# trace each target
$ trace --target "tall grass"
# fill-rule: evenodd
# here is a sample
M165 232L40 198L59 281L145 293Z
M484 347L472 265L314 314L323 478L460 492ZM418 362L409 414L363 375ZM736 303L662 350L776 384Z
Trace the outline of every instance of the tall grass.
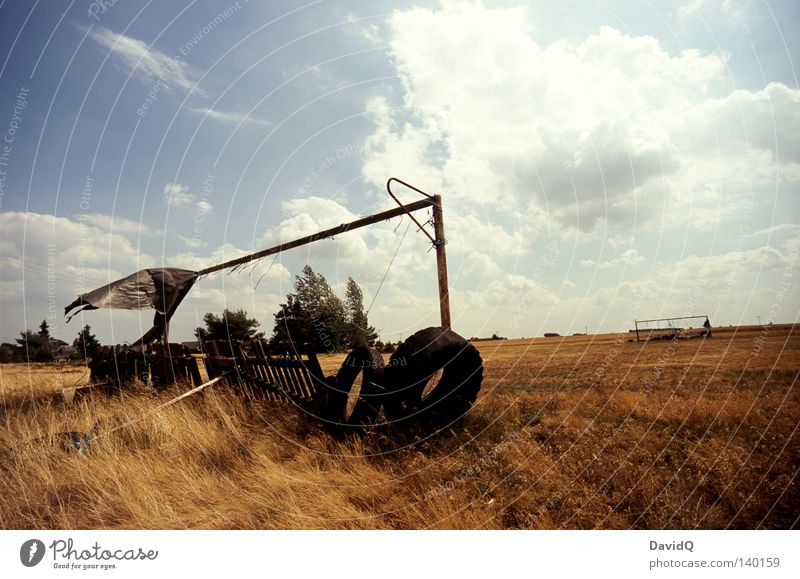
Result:
M665 344L620 343L616 339L481 343L487 375L478 403L459 424L432 438L418 432L384 430L336 438L288 406L274 404L255 394L218 385L121 429L109 432L177 394L180 388L158 394L141 388L121 396L91 395L67 406L57 399L39 398L35 404L6 404L0 439L0 527L5 528L122 528L339 529L362 528L791 528L800 513L798 442L800 338L772 335L755 357L751 338L731 337L672 345L675 351L664 361ZM99 423L99 436L81 456L65 446L58 432L87 431ZM614 347L617 351L602 374L598 373Z

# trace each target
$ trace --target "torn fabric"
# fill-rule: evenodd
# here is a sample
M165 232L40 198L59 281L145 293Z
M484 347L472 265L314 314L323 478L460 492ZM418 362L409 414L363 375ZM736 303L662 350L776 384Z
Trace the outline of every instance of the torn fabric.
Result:
M160 338L169 320L200 274L194 271L176 268L153 268L143 270L82 295L65 308L65 316L69 315L67 322L80 312L102 308L121 309L143 309L153 307L156 311L153 328L135 343L147 344ZM76 310L70 315L71 310Z

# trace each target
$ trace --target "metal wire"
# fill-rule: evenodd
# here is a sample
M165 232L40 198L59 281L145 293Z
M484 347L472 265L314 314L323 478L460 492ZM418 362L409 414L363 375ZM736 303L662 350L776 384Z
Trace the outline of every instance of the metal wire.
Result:
M412 223L410 220L409 222L389 264L384 274L374 295L366 312L367 317L368 316L374 304L377 297L380 292L384 282L393 264L403 242L409 230Z

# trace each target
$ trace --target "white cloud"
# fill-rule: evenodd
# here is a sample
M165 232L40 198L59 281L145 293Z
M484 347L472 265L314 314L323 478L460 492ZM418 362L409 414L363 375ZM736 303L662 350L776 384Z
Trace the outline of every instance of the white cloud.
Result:
M800 231L800 225L791 223L784 223L782 224L778 224L771 227L758 230L748 234L748 237L754 237L764 235L771 235L785 232L790 233L795 233Z
M592 231L608 227L612 237L655 223L686 223L701 230L735 216L740 207L731 196L753 185L784 185L800 177L798 136L800 91L775 83L760 91L738 90L729 95L713 96L725 77L727 56L688 50L670 54L653 36L631 36L607 26L575 45L562 41L540 46L526 24L530 16L524 8L487 8L478 3L453 1L436 10L417 8L394 12L389 21L391 55L403 86L403 103L391 103L381 96L369 100L366 112L375 129L366 142L363 176L371 183L382 184L389 173L398 174L458 201L462 215L479 203L501 213L517 204L531 204L548 214L555 229Z
M588 296L589 304L581 307L588 319L599 319L601 313L613 319L627 320L696 314L712 316L712 321L721 319L735 323L754 323L756 314L765 317L771 310L776 313L776 322L794 320L800 307L800 296L784 283L798 263L799 247L791 242L781 249L768 246L707 256L689 255L675 263L658 263L648 272L639 272L611 287L594 288ZM563 305L569 307L572 301Z
M103 27L99 27L92 30L90 37L117 56L127 68L147 81L162 80L167 86L175 85L187 91L193 91L202 94L192 79L198 76L192 67L184 62L175 59L151 47L144 42L112 31Z
M227 244L213 249L203 256L184 252L178 253L168 246L162 258L141 251L133 241L138 235L137 230L110 233L93 224L47 214L2 212L0 216L0 229L4 234L3 252L0 256L0 331L3 341L11 339L24 327L48 318L54 335L63 339L72 339L82 323L88 323L103 343L119 343L136 339L151 326L153 311L129 312L118 310L103 310L85 313L68 326L64 325L63 308L81 293L87 292L144 268L164 265L198 270L252 252ZM220 272L199 280L179 309L171 324L174 336L191 340L192 329L202 324L202 316L206 311L221 312L225 307L244 308L263 322L263 328L269 335L273 314L291 283L291 274L283 264L262 260L239 272ZM181 239L194 250L199 248L189 237ZM106 220L96 219L104 226Z
M294 260L299 272L300 262L309 263L316 269L324 269L336 277L328 280L335 284L351 275L360 283L370 284L380 281L406 226L398 227L398 222L394 221L351 231L301 248L288 254L286 259ZM277 225L264 233L257 244L263 248L299 238L355 220L359 217L335 200L312 196L288 201L281 206L288 216ZM425 258L423 235L410 230L404 243L403 250L397 255L392 272L394 282L409 281L415 275L430 268L430 260Z
M264 119L248 114L237 112L226 112L215 109L188 107L191 112L198 114L219 122L240 125L255 125L265 127L271 126L270 122Z
M169 182L164 186L163 191L164 197L168 205L176 207L190 206L194 206L198 215L206 215L212 211L213 207L211 203L195 194L189 193L189 187L185 185L177 183Z
M460 211L454 206L452 211L446 216L447 237L450 244L458 250L488 252L493 255L518 256L525 254L532 239L522 228L510 232L501 224Z
M601 262L590 259L581 260L581 265L598 269L607 269L616 267L622 265L629 266L638 264L644 261L644 257L640 255L636 249L629 249L618 256L609 260L603 261Z
M46 266L48 256L55 253L59 271L71 265L81 264L86 265L108 264L112 257L114 264L132 265L151 258L126 237L134 230L122 230L111 233L104 227L99 227L90 221L84 222L47 214L15 212L1 212L0 217L0 227L8 243L5 248L4 257L19 259L25 268L29 265Z
M777 162L785 164L795 172L792 178L798 179L797 167L800 162L800 92L780 83L770 83L764 89L756 91L736 90L721 98L707 99L686 110L682 130L689 139L696 155L707 149L728 159L737 158L746 162L746 167L738 169L748 174L736 174L739 180L751 174L751 179L761 183L773 181ZM765 158L747 158L760 153L769 153ZM736 170L738 167L729 167L725 170Z
M111 231L122 234L153 235L159 233L150 226L142 222L123 218L113 215L94 213L96 214L87 214L75 217L76 220L85 222L95 226L105 231Z
M695 16L702 8L710 3L710 0L692 0L692 1L682 6L680 6L677 12L678 20L684 22L688 19Z
M194 249L198 249L203 248L208 246L208 243L204 241L198 237L189 237L178 234L176 234L176 237L185 244L187 248Z
M614 235L616 236L609 237L606 242L609 247L614 248L623 247L621 246L632 245L633 241L632 237L623 235Z
M723 0L722 5L722 10L729 18L734 25L745 26L751 11L752 0Z
M692 1L679 7L677 13L678 22L685 26L690 19L698 17L702 17L706 20L712 19L719 14L725 17L732 25L745 26L751 9L752 0L692 0Z
M500 273L500 268L489 255L472 250L466 258L466 264L460 273L464 275L485 276L494 276Z
M529 327L533 324L539 324L548 317L546 312L558 306L559 296L526 276L514 274L503 274L483 287L464 290L452 288L450 292L452 313L455 327L460 328L462 332L468 329L469 335L485 336L494 333L519 335L521 326Z
M192 204L195 200L195 196L188 193L188 186L177 183L168 182L162 190L166 200L169 205L180 206Z
M385 41L382 36L380 28L375 23L366 22L352 14L348 14L346 18L347 22L353 25L353 29L356 35L361 39L376 44L381 44Z
M33 319L38 323L47 317L55 336L65 339L70 338L73 327L63 327L63 308L78 295L157 262L152 256L140 250L138 246L127 237L139 235L132 230L122 233L118 229L111 233L105 229L106 220L99 217L93 220L104 226L100 227L89 221L82 221L46 214L15 212L1 212L0 217L0 228L6 241L0 264L0 333L8 340Z

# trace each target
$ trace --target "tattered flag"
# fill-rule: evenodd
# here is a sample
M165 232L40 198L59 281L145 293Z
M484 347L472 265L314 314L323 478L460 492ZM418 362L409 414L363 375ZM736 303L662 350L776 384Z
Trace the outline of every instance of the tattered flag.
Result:
M156 310L153 328L138 340L135 344L148 344L160 338L169 320L200 274L195 271L176 268L152 268L143 270L81 295L64 309L68 322L81 311L103 308L124 309L141 309L152 308Z

